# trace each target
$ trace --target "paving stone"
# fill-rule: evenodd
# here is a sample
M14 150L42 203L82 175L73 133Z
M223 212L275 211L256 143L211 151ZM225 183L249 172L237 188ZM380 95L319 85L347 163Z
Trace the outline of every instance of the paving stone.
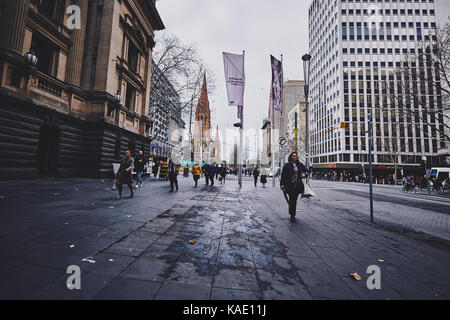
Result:
M211 285L205 285L182 283L168 282L164 282L154 299L157 300L208 300L210 297L211 289Z
M123 279L119 278L113 280L94 297L95 300L149 300L153 299L160 287L162 283L158 282L140 281L136 280Z

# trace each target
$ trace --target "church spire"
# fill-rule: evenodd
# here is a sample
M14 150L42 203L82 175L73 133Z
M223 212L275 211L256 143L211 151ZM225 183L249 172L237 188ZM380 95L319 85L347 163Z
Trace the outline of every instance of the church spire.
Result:
M207 87L206 78L206 72L203 77L203 81L201 93L201 99L205 99L206 102L208 99Z

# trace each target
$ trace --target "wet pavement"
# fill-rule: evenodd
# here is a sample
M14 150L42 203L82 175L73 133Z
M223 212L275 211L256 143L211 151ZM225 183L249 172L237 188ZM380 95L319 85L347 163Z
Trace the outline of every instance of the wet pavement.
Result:
M136 190L134 199L129 199L125 188L123 200L114 201L109 181L76 179L66 180L46 180L0 184L0 299L97 299L214 300L229 299L236 300L383 299L450 299L450 241L383 223L371 224L363 214L336 205L336 201L327 199L332 192L323 187L317 190L319 197L299 200L296 223L289 222L287 205L279 189L271 186L255 188L249 179L244 179L243 190L239 190L233 177L223 185L193 187L193 179L180 177L180 192L169 193L169 183L147 179L142 189ZM78 265L81 269L81 290L67 290L68 265ZM381 289L369 290L366 283L369 276L367 269L371 264L381 268ZM357 272L363 280L357 281L350 274Z

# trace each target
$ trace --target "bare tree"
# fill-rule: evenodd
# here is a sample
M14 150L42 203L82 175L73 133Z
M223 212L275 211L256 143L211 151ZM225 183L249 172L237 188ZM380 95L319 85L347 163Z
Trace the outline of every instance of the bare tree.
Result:
M189 118L189 127L191 124L191 116L194 111L194 104L199 98L201 92L203 79L205 73L208 79L207 83L209 92L215 91L215 77L213 73L201 59L194 45L185 45L174 35L163 31L156 34L156 45L153 54L153 60L157 67L158 71L152 77L150 105L162 107L163 109L168 110L167 115L162 120L162 126L150 137L152 141L160 134L162 130L167 129L170 119L173 114L178 114L184 119ZM174 95L179 97L179 104L174 105L173 99L170 99L169 95ZM172 92L165 92L167 87L168 82L173 89Z

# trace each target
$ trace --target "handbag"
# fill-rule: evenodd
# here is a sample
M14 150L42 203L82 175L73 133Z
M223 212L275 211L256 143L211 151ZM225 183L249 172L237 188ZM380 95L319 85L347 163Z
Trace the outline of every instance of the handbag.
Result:
M311 197L315 197L317 196L315 192L314 192L310 183L311 182L309 182L305 184L304 191L302 195L302 197L307 197L307 198Z

